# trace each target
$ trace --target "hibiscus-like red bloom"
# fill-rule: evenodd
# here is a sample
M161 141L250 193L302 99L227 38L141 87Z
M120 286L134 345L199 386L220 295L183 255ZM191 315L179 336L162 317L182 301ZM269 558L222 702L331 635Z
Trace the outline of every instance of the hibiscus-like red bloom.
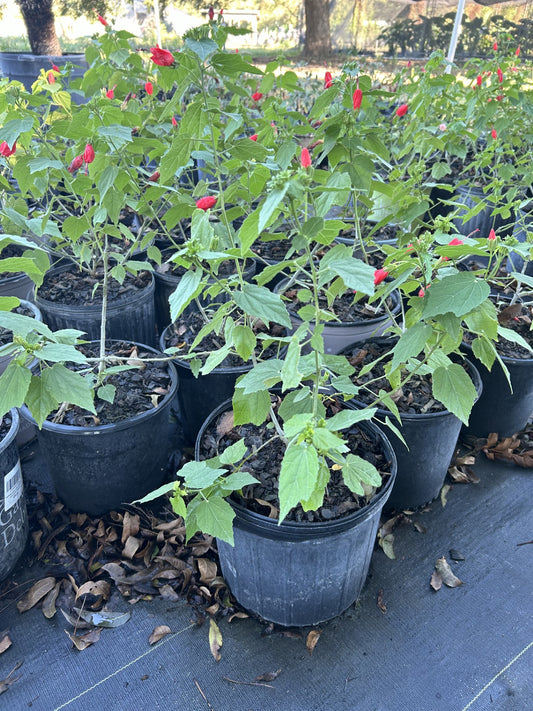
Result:
M481 86L482 84L482 75L478 75L476 79L477 86Z
M493 241L496 240L496 234L494 229L492 227L487 238L489 241Z
M517 58L520 54L520 50L521 51L520 45L516 48L515 55Z
M157 182L160 176L160 172L156 170L150 177L149 175L148 181L153 182Z
M108 26L108 24L107 20L100 15L98 13L97 17L98 21L104 26Z
M48 71L46 76L49 84L54 84L56 80L56 78L52 70Z
M178 124L177 120L174 115L173 117L172 115L172 119L171 121L173 126L176 127Z
M491 131L491 135L493 139L497 139L498 134L497 133L496 129L493 127Z
M306 147L303 147L301 152L300 159L300 163L302 167L306 169L310 167L312 163L309 151Z
M362 90L358 88L354 90L353 97L353 106L354 110L358 110L360 107L362 102L363 94Z
M259 92L256 92L251 95L252 100L256 102L260 101L263 96L263 94Z
M382 268L375 270L374 275L374 285L378 285L386 279L389 273L389 272Z
M149 81L147 81L144 86L146 92L149 96L153 95L153 84Z
M171 52L157 46L152 48L151 49L151 57L150 57L155 64L161 66L171 66L174 62L174 58Z
M498 50L498 46L497 42L494 42L493 46L493 50L496 51Z
M461 240L457 238L453 238L448 244L450 246L452 246L461 245L465 243Z
M106 97L110 99L113 99L114 97L114 90L116 87L116 85L115 84L112 88L107 91L106 92Z
M93 162L95 157L95 152L93 147L91 144L87 144L84 151L83 156L83 161L87 164L89 164Z
M324 82L324 86L326 89L331 87L333 83L333 81L332 74L328 71L325 72Z
M6 141L2 141L0 144L0 155L4 157L8 157L14 154L16 150L16 142L13 142L13 144L10 148Z
M73 173L80 168L83 164L84 159L82 155L77 155L71 162L67 169L69 173Z
M217 201L217 197L213 196L206 196L196 201L196 207L202 210L206 211L211 208L215 205Z
M208 16L210 21L213 21L214 17L214 9L212 5L210 5L209 8L208 12Z
M250 139L251 140L255 142L256 140L257 142L258 136L257 134L254 134L249 137Z
M408 105L406 104L401 104L396 110L396 114L398 117L402 117L407 113L408 109Z
M501 69L502 68L498 68L497 70L497 74L499 83L502 83L503 81L503 73Z

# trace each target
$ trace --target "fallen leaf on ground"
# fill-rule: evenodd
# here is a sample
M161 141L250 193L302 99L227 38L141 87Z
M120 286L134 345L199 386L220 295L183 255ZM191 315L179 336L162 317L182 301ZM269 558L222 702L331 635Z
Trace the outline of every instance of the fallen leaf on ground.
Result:
M436 591L439 591L442 586L442 579L439 573L435 570L432 575L431 577L430 584L431 588Z
M132 615L131 611L121 612L104 611L94 612L74 608L74 609L84 621L97 627L114 628L121 626L127 622L128 622Z
M225 412L218 420L216 430L217 436L222 436L228 433L233 429L234 425L234 415L232 410L228 411L230 412Z
M308 635L306 641L306 646L308 651L311 656L317 644L321 634L320 630L311 630Z
M460 467L456 466L452 466L448 469L448 473L455 483L474 483L476 484L480 482L479 478L473 471L470 467L464 466Z
M395 559L394 546L393 548L394 540L394 534L390 533L385 536L379 538L379 544L382 549L387 557L393 560Z
M52 619L55 615L57 611L55 604L60 591L61 586L61 582L57 582L53 588L49 592L46 596L43 601L42 608L43 615L48 619Z
M221 633L216 623L213 619L210 619L209 635L209 639L210 651L216 662L220 661L221 657L220 650L223 644L223 641Z
M17 604L18 611L22 613L27 611L33 607L46 595L53 589L56 583L56 579L53 577L47 577L40 580L32 586L32 587Z
M130 536L136 536L140 529L140 518L138 514L132 514L126 510L122 521L123 529L121 539L121 543L124 545Z
M445 484L442 488L440 495L440 498L442 506L445 507L447 503L447 496L452 486Z
M228 617L228 622L231 622L234 618L241 619L246 619L250 617L247 613L238 611L232 614Z
M381 612L385 614L387 610L386 606L383 601L383 591L381 588L378 593L377 600L377 605Z
M21 674L15 677L12 676L16 670L17 670L22 666L23 662L19 661L9 673L7 677L3 680L0 680L0 695L8 690L9 686L21 678Z
M4 652L11 646L12 642L9 636L9 635L8 631L4 631L4 632L0 634L0 654Z
M80 636L71 634L66 629L65 631L67 635L71 640L78 651L82 651L93 644L100 640L101 628L95 628L85 634Z
M79 587L76 593L76 599L84 595L93 595L96 597L101 597L108 600L110 593L110 585L108 580L100 580L98 581L88 581Z
M436 560L435 569L440 576L444 584L448 587L454 588L459 586L463 584L461 580L455 576L448 563L444 556Z
M281 667L274 672L268 672L260 675L256 677L255 681L263 681L268 682L272 681L278 677L281 672Z
M152 645L159 641L167 635L171 633L171 628L165 625L160 625L155 628L151 634L149 638L149 644Z
M213 580L217 574L217 564L213 561L203 558L198 558L197 561L198 569L200 573L200 581L208 585L211 584Z

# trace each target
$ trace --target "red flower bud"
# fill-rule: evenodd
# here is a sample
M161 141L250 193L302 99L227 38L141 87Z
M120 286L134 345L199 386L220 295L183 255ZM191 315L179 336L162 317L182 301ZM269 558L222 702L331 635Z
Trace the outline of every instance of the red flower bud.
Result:
M146 81L144 86L146 93L150 96L154 95L153 94L153 85L150 81Z
M46 76L49 84L54 84L56 80L55 76L52 70L48 71Z
M208 12L208 16L210 21L213 21L214 17L214 9L212 5L210 5L209 8Z
M114 87L106 91L106 97L110 99L113 99L114 97L114 88L116 88L116 85L114 85Z
M175 128L178 124L178 123L175 117L176 116L172 116L172 124Z
M58 66L54 64L52 64L52 69L56 72L60 73L60 70Z
M256 102L260 101L260 100L263 96L263 94L259 92L256 92L251 95L252 100Z
M389 273L385 269L381 268L374 271L374 285L378 285L386 279Z
M487 238L490 241L496 240L496 234L494 229L492 227Z
M503 81L503 73L501 69L502 68L498 68L497 70L497 74L499 83L502 83Z
M520 45L516 48L515 55L517 58L520 54L521 48L520 50Z
M82 155L77 155L71 162L67 169L69 173L73 173L80 168L83 164L83 160L84 160Z
M360 108L363 96L363 93L361 89L358 88L354 90L353 97L353 106L354 110L358 110Z
M251 141L257 141L258 137L258 135L256 134L254 134L249 137Z
M148 181L153 182L157 182L160 176L160 172L159 171L155 171L150 177L149 175Z
M156 65L163 66L171 66L174 62L174 58L171 52L157 46L152 48L151 49L151 59Z
M494 127L493 127L491 131L491 135L493 139L497 139L497 132Z
M97 16L98 21L104 26L108 26L108 22L99 14Z
M333 83L332 78L332 74L328 71L325 72L324 82L324 86L326 89L331 87Z
M493 50L496 51L498 50L498 46L497 42L494 42L493 46Z
M496 100L498 101L502 101L504 97L504 95L498 95L497 97L496 95Z
M425 293L425 289L422 287L421 287L418 292L418 297L424 297Z
M0 155L4 157L8 157L14 154L16 150L16 142L14 142L11 148L9 146L6 141L2 141L0 144Z
M408 105L406 104L401 104L396 110L396 114L398 117L402 117L407 113L408 109Z
M95 157L95 152L91 144L87 144L84 151L83 156L83 161L87 164L89 164L93 162Z
M211 208L215 205L217 201L217 197L213 196L206 196L196 201L196 207L202 210L206 211Z
M481 86L482 84L482 76L480 75L478 75L476 79L477 85L477 86Z
M301 152L300 159L300 163L302 167L306 169L310 167L312 163L311 164L311 159L309 151L306 147L303 147Z
M448 244L450 246L461 245L465 243L461 240L457 238L453 238Z

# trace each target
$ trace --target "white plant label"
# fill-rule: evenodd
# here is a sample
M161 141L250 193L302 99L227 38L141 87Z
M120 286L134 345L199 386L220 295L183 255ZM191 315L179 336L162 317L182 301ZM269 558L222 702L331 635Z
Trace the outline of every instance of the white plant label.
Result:
M23 482L20 464L20 462L18 462L9 473L4 476L4 510L7 511L14 506L23 494Z

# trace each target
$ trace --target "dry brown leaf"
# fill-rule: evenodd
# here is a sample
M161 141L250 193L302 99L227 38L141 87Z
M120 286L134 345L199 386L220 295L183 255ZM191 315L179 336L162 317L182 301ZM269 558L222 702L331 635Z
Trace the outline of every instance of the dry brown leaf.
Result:
M59 608L65 618L76 630L83 629L93 629L93 625L83 620L77 615L73 615L61 608Z
M381 612L385 614L387 610L386 606L383 600L383 591L381 588L378 593L377 600L377 605Z
M247 613L238 611L239 612L232 613L228 618L228 622L231 622L234 618L241 619L246 619L250 617Z
M447 503L447 495L451 488L451 486L446 484L441 488L440 498L442 506L445 507Z
M0 634L0 655L4 652L11 646L12 642L9 636L9 631L5 631Z
M442 586L442 579L439 573L435 570L431 576L430 585L433 590L438 591Z
M135 536L138 534L140 527L140 516L137 514L131 514L127 510L124 515L123 522L123 527L121 539L121 543L124 545L127 540L130 536Z
M218 420L216 430L217 435L220 437L228 433L233 429L234 425L234 415L232 410L224 413Z
M171 633L171 629L165 625L160 625L155 628L151 634L149 638L149 644L152 645L159 641L167 635Z
M196 560L200 574L200 581L206 584L210 585L217 574L217 564L213 561L209 560L205 558L200 558Z
M130 535L126 541L122 553L125 557L131 560L141 545L141 540Z
M169 584L165 584L159 588L159 594L163 599L174 602L178 601L180 598L173 588Z
M257 498L256 501L262 506L269 508L268 518L277 519L279 518L279 510L274 505L267 501L262 499Z
M417 521L416 521L412 523L416 532L423 533L423 534L427 532L427 528L423 525L421 524Z
M223 641L221 633L215 621L211 617L210 621L209 632L209 644L211 653L216 662L219 662L221 658L220 650L223 644Z
M80 586L77 591L75 598L76 600L83 595L93 595L97 597L103 597L104 599L108 599L111 591L111 587L109 581L105 580L101 580L97 581L88 581Z
M281 667L274 672L267 672L260 675L256 677L255 681L258 682L262 681L267 682L268 682L272 681L278 677L281 672Z
M53 589L47 594L43 601L42 608L43 615L48 619L52 619L55 615L57 611L55 604L60 591L61 586L61 582L57 582Z
M435 567L436 570L442 578L442 582L448 587L454 588L459 586L463 584L461 580L455 576L450 567L445 557L444 556L436 560Z
M394 544L394 534L390 533L382 537L379 538L379 544L382 548L384 552L387 557L393 560L395 559L395 555L393 546Z
M82 651L93 644L99 641L100 636L101 632L101 628L95 628L85 634L80 636L71 634L66 629L65 632L71 640L74 646L80 651Z
M53 589L56 583L56 579L53 577L47 577L40 580L32 586L32 587L17 604L18 611L22 613L27 611L33 607L45 596Z
M457 467L459 466L453 466L448 469L448 473L455 483L479 483L480 479L475 474L469 467L465 466Z
M321 634L320 630L311 630L308 634L306 640L306 648L311 656L317 644Z

